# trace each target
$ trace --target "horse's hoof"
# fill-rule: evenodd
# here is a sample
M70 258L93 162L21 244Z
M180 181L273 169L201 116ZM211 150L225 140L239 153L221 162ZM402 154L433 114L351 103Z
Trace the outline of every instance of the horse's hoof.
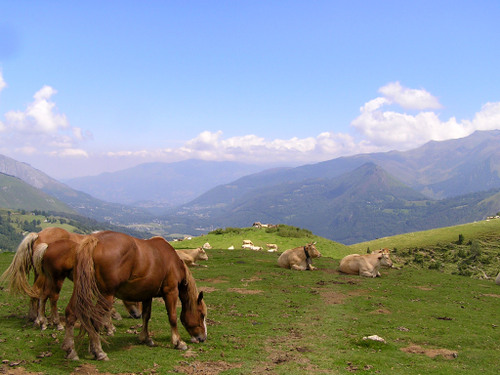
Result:
M102 352L100 353L96 355L95 355L94 359L100 361L109 361L109 358L106 353Z
M144 341L146 342L144 342L146 346L151 347L155 347L156 345L152 339L150 338L146 340Z
M183 351L188 349L187 345L186 344L186 343L182 342L182 341L178 343L175 348L179 350L183 350Z
M68 354L67 354L65 358L71 360L73 360L78 361L79 359L78 355L75 350L70 351Z

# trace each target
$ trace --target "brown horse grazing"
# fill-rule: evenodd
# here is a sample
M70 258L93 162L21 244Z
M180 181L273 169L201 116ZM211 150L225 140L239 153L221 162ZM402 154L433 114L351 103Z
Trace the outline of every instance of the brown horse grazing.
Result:
M202 342L206 340L207 334L205 318L207 311L202 292L198 293L195 281L188 268L179 257L173 247L161 237L154 237L148 240L138 239L122 233L108 231L96 233L86 238L81 244L77 252L74 273L74 287L72 296L66 310L66 332L62 347L67 353L65 358L78 360L74 342L74 323L80 319L82 329L88 332L90 341L90 351L96 360L108 360L107 354L102 350L99 332L106 320L115 296L125 300L142 302L143 327L138 339L149 346L155 346L148 332L148 325L151 314L152 298L162 297L166 307L171 328L171 341L175 348L184 350L188 347L181 339L177 326L176 300L180 299L182 305L181 322L191 336L191 342Z
M8 281L8 288L12 293L23 294L31 296L30 307L28 317L44 330L49 322L53 324L62 331L63 327L60 321L57 306L60 291L66 277L72 279L72 271L74 264L76 247L86 236L76 234L57 227L49 227L37 233L29 233L19 245L13 260L8 268L1 277L1 281ZM140 305L136 303L124 303L126 308L132 317L137 318L141 317ZM51 302L51 315L49 321L45 316L45 304L49 297ZM31 270L34 270L34 283L32 287L28 281ZM108 333L111 333L114 327L108 323ZM58 244L52 246L53 242Z

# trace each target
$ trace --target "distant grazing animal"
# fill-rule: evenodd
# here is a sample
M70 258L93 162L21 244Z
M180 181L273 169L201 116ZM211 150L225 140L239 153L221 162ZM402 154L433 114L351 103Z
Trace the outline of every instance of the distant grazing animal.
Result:
M283 268L287 268L295 270L312 270L316 269L312 264L312 258L317 258L321 257L320 252L316 249L315 242L313 242L301 247L290 249L287 250L280 255L278 259L278 265Z
M500 286L500 271L495 280L495 282L498 286L499 284Z
M207 242L201 247L204 249L212 249L212 246Z
M75 349L74 336L74 325L78 319L81 323L81 330L88 332L90 353L98 360L109 360L108 356L102 349L100 337L100 329L106 322L115 296L125 300L142 302L142 330L139 334L139 340L149 346L155 346L148 328L151 315L152 299L161 296L166 307L171 330L171 340L174 347L183 350L187 349L186 343L182 340L177 327L177 302L179 298L182 306L180 320L191 337L191 341L196 343L205 341L207 337L206 320L207 308L203 299L203 292L198 293L195 281L189 269L177 254L174 248L164 239L160 237L143 240L121 233L110 231L105 231L90 235L81 243L77 252L74 270L74 286L72 295L66 310L66 330L62 349L66 351L66 359L79 360L78 355Z
M253 245L253 242L250 240L243 240L243 245Z
M379 270L381 266L392 267L392 261L390 258L390 251L386 248L381 251L377 251L370 254L365 254L361 255L357 254L352 254L345 257L341 260L339 267L339 271L348 274L358 275L375 278L381 276Z
M228 250L234 250L235 249L233 245L232 245L228 247Z
M43 330L47 328L48 324L54 324L59 330L63 329L59 316L57 306L60 291L65 278L72 278L76 247L86 236L69 232L59 227L48 227L37 233L30 233L23 239L18 248L11 264L0 279L9 281L9 288L12 293L28 295L31 299L28 317ZM139 318L141 315L139 303L124 303L126 308L132 317ZM47 299L51 300L51 314L48 321L45 315L45 308ZM34 286L29 285L28 278L32 269L34 273ZM110 322L106 327L109 334L115 329ZM113 308L113 314L115 318L122 318Z
M245 242L242 246L243 249L247 249L251 250L258 251L262 250L262 247L253 245L254 244L245 244Z
M190 267L194 266L198 266L207 267L206 265L202 265L196 264L197 259L198 260L208 260L208 256L205 251L202 247L199 247L195 249L182 249L176 250L179 257L183 260L186 265Z
M276 252L278 250L278 246L275 244L266 244L267 249L269 249L266 251L271 252Z

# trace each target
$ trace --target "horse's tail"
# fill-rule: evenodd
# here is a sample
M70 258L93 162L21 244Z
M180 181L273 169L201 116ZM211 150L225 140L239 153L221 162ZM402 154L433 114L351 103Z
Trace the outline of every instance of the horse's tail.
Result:
M75 266L73 272L73 276L74 288L73 292L75 317L81 322L81 328L89 333L90 338L99 335L99 330L104 324L108 322L109 317L105 308L106 303L98 287L95 272L93 256L94 250L98 243L98 239L89 234L78 247L76 254Z
M15 255L11 263L5 272L0 277L0 282L8 282L8 288L12 294L25 294L31 297L37 297L38 295L35 289L30 285L28 281L32 267L33 269L33 243L38 239L38 234L33 232L25 236L25 237L19 245Z
M35 249L32 257L33 267L36 274L40 275L44 273L43 268L43 259L46 251L48 247L48 244L44 243L40 243L42 244L37 245Z

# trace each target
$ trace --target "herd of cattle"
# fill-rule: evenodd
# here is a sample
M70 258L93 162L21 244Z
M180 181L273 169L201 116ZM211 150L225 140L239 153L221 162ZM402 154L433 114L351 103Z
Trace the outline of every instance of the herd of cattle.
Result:
M377 250L369 254L350 254L342 259L339 266L339 271L346 274L357 275L368 277L381 277L379 270L381 266L392 268L393 264L390 258L390 252L388 248ZM277 262L280 267L295 270L313 270L316 268L312 264L312 259L321 257L321 253L316 248L316 242L312 242L300 247L285 250L278 258ZM196 262L200 260L209 260L205 250L213 248L207 241L203 246L195 249L187 249L177 250L177 253L184 262L190 267L199 265ZM251 240L245 239L240 248L258 251L263 250L263 247L254 245ZM275 244L265 244L269 252L277 252L279 247ZM233 250L234 246L227 248Z

